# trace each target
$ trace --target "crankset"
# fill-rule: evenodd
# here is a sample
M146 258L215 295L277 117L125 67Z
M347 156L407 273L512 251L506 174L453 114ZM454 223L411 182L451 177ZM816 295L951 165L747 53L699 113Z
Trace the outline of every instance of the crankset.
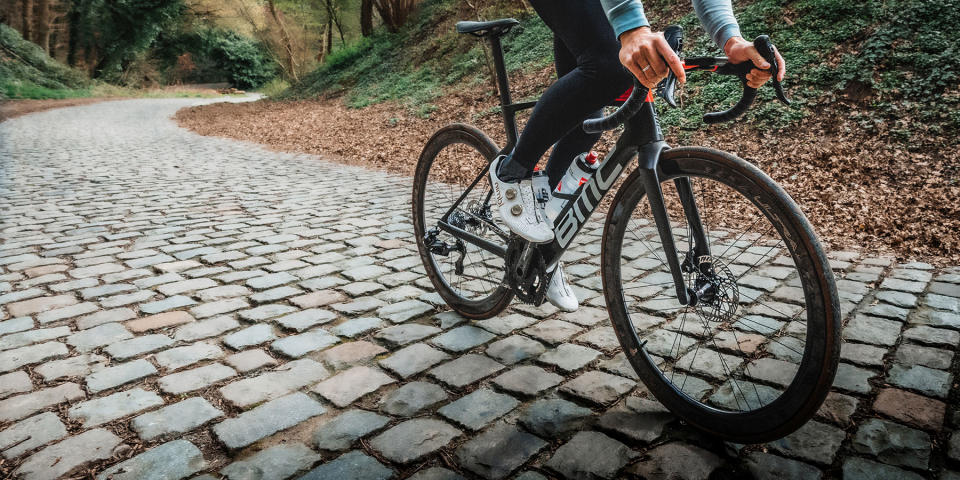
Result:
M518 236L512 235L509 241L505 259L505 264L507 268L507 282L514 292L517 298L526 303L538 306L544 302L547 286L550 280L550 275L546 271L546 264L539 248Z

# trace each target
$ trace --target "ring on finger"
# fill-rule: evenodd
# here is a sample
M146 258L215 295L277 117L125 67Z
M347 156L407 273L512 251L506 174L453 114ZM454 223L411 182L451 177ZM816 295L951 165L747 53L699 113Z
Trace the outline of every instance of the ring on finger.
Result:
M641 69L642 72L645 72L651 68L651 67L649 64Z

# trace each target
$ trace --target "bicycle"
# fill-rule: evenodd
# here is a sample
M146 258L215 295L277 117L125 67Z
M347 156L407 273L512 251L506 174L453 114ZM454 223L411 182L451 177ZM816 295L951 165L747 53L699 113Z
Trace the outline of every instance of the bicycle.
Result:
M413 215L418 248L427 273L436 290L453 310L470 319L486 319L503 311L515 297L539 306L549 277L544 267L560 259L634 157L640 162L618 190L606 214L601 241L600 269L605 303L622 350L640 379L664 406L692 426L723 439L740 443L760 443L786 436L810 419L824 401L835 375L839 356L840 309L834 277L822 248L807 219L786 192L758 168L732 154L703 147L669 147L664 140L653 105L654 95L636 81L629 97L608 117L583 122L588 131L610 130L622 124L624 128L611 151L553 221L557 238L550 244L530 245L498 224L487 177L487 165L496 155L509 152L517 141L516 112L533 106L536 102L512 103L499 38L520 22L510 18L486 22L459 22L456 30L489 40L494 62L507 145L500 149L481 130L466 124L449 124L431 136L418 159L413 192ZM741 99L730 110L704 115L707 123L728 121L747 111L757 94L744 80L750 64L732 64L724 57L685 58L684 69L739 76L744 89ZM754 42L773 68L779 68L770 39L763 35ZM672 74L657 88L657 94L673 106L676 79ZM673 25L664 33L675 52L681 53L682 29ZM781 101L788 102L774 71L773 84ZM435 196L443 200L437 204L424 204Z

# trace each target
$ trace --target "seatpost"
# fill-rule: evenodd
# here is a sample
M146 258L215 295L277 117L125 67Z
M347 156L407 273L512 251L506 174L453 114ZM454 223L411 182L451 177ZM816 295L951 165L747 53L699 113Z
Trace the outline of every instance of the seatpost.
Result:
M501 43L498 35L492 34L489 37L491 46L500 97L501 110L508 139L508 145L515 145L518 139L518 135L514 112L505 107L512 103Z

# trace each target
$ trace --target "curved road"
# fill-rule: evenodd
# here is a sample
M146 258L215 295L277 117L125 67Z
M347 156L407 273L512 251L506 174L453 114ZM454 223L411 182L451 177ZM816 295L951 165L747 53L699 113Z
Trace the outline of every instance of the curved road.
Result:
M960 438L951 434L957 420L955 351L960 338L960 269L934 270L923 264L892 265L892 260L840 251L833 255L848 316L848 339L837 387L822 414L794 435L764 448L734 449L689 431L643 395L617 350L597 293L596 244L575 247L580 265L569 269L587 306L574 316L518 306L494 320L472 326L440 310L419 265L409 219L410 179L326 162L319 157L272 152L255 145L191 134L168 120L177 109L201 102L177 98L109 102L33 114L0 123L0 448L0 474L39 480L94 473L99 478L248 478L374 479L501 478L523 472L518 478L656 476L678 471L699 479L718 469L735 479L752 472L762 478L960 478L948 470L960 466Z

